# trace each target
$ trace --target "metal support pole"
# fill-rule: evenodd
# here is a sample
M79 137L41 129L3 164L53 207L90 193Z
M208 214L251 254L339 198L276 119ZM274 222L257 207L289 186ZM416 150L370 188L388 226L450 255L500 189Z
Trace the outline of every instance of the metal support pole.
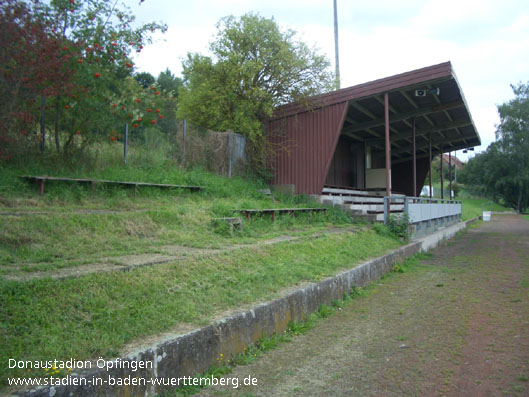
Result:
M127 158L128 142L128 123L126 123L125 128L124 146L124 163L126 166L127 162Z
M415 118L413 119L412 134L413 158L413 197L417 197L417 172L416 151L416 125Z
M45 95L41 95L41 113L40 126L41 138L40 147L41 153L43 153L45 149L45 115L46 99Z
M183 147L182 162L182 166L186 167L185 166L186 146L186 135L187 123L185 118L183 121Z
M452 163L451 150L449 153L449 198L451 201L452 197Z
M432 174L432 147L431 134L429 134L429 184L430 193L429 195L431 199L433 197L433 193Z
M441 191L441 199L444 199L444 189L443 166L443 148L441 145L440 158L440 173Z
M232 136L231 132L228 136L228 177L231 178L232 166Z
M384 102L385 124L385 157L386 165L385 163L386 169L386 195L388 198L391 194L391 190L390 186L391 180L390 174L391 170L390 138L389 117L389 95L386 91L384 94ZM390 204L388 200L388 216L390 213Z

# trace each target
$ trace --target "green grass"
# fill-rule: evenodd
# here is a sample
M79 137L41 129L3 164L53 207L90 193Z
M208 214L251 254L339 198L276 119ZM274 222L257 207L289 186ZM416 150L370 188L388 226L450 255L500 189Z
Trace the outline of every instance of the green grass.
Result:
M402 242L389 233L358 227L358 233L325 234L318 238L311 237L316 231L353 226L350 217L340 210L329 208L327 214L278 216L275 222L266 216L245 220L243 230L231 234L223 224L212 222L214 218L231 216L236 209L255 208L277 208L319 206L307 197L276 194L267 197L258 191L267 185L261 181L238 177L229 179L199 169L185 170L153 151L137 152L125 167L121 163L121 155L117 147L104 147L97 160L65 164L50 156L28 164L0 165L0 256L0 361L5 362L10 358L21 360L115 357L129 343L185 325L199 326L208 323L221 312L275 297L284 289L303 283L317 281L400 246ZM166 246L194 248L217 248L241 244L245 248L153 266L133 269L128 272L98 273L58 281L48 278L20 281L7 280L5 276L72 268L107 261L126 255L163 253ZM199 193L167 191L154 188L141 188L135 198L128 188L100 185L93 194L88 187L67 183L46 182L45 195L41 197L36 186L19 179L19 175L45 175L205 186L205 190ZM299 240L268 245L255 245L260 241L285 234L298 236ZM5 367L0 368L0 382L5 382L7 376L28 375ZM323 306L317 315L323 317L331 314L332 310ZM478 206L478 201L463 205L464 211ZM271 339L263 342L261 346L272 346L275 342ZM397 271L407 271L409 266L405 263ZM16 216L24 212L35 213L30 216Z
M229 179L200 170L184 170L169 162L139 167L116 165L110 168L96 168L91 171L84 168L55 167L43 164L24 167L4 166L0 167L0 213L5 214L0 217L0 274L41 271L72 267L122 255L160 253L163 246L174 245L187 247L214 248L235 244L247 244L284 234L308 234L331 226L348 226L353 222L344 212L330 208L326 214L290 216L279 216L274 223L269 216L255 217L249 222L245 221L243 230L230 234L228 228L211 221L215 218L238 215L233 210L253 208L322 207L307 197L276 194L267 197L258 191L266 186L259 181L237 177ZM39 196L38 188L17 177L25 174L40 175L44 174L72 177L86 177L117 180L196 185L205 186L205 191L198 193L169 191L156 188L141 188L136 198L128 188L100 185L92 195L90 188L80 185L61 182L47 182L44 196ZM18 216L17 213L35 213L30 216Z
M61 281L46 279L25 282L3 281L0 285L0 298L3 303L0 310L0 337L2 341L0 361L5 362L10 358L33 360L49 358L65 359L71 357L78 359L116 356L124 345L136 339L168 330L181 323L202 324L209 322L215 314L227 309L274 297L280 290L302 282L317 281L371 257L380 255L401 245L398 241L370 230L355 234L326 235L316 239L306 238L300 241L240 250L236 252L182 262L107 274L95 274ZM22 372L13 370L8 373L3 367L1 377L3 381L9 376L21 376Z
M513 211L511 209L504 207L485 198L479 198L465 197L460 199L462 202L462 219L463 221L471 219L475 217L481 216L483 210L488 211L498 211L496 212Z
M184 396L193 395L198 393L205 388L208 383L205 379L217 378L231 373L236 366L252 364L267 352L276 348L283 343L289 342L298 335L304 334L313 328L322 320L335 314L337 310L341 310L352 302L353 300L367 297L377 289L377 283L372 283L367 286L362 288L355 286L349 292L344 294L343 300L334 300L331 306L321 305L318 310L308 316L304 321L296 322L290 322L287 329L282 333L277 333L270 336L265 335L257 340L254 344L250 345L244 352L239 354L234 357L228 358L221 355L217 360L216 365L212 365L209 370L195 376L197 380L196 384L200 384L200 378L204 379L201 386L186 386L175 389L173 392L167 392L165 396ZM430 258L432 254L420 253L406 259L405 261L395 265L395 268L402 269L393 273L401 273L415 271L425 266L420 263L421 260ZM390 273L385 276L386 280L395 276ZM399 341L405 341L407 337L401 337Z
M401 242L390 235L381 235L367 228L357 226L358 233L324 234L317 238L312 236L316 231L354 226L349 216L340 210L329 208L326 214L278 216L274 223L268 215L245 220L243 230L230 234L226 226L212 221L218 217L231 216L235 209L320 206L307 197L276 194L266 196L257 191L266 187L263 182L239 177L230 179L212 174L200 169L185 170L153 153L144 154L150 158L133 157L127 166L122 166L119 151L106 148L99 160L65 165L52 155L28 164L0 165L0 339L0 361L5 362L10 358L21 360L114 357L128 344L146 337L188 326L195 327L208 323L221 312L275 297L282 290L301 283L316 281L399 246ZM97 273L61 280L42 278L20 281L9 280L5 276L22 277L26 274L86 266L93 263L110 262L127 255L163 253L167 246L182 248L185 259L149 267L136 268L126 272ZM97 186L94 193L87 187L71 183L47 182L44 197L39 195L38 187L20 179L18 175L45 175L205 186L205 190L199 193L169 191L142 187L135 198L131 190L116 186ZM217 248L236 245L244 248L200 256L188 256L186 248ZM259 246L260 241L285 234L297 236L299 240ZM0 382L5 382L7 376L30 375L3 367L0 371Z

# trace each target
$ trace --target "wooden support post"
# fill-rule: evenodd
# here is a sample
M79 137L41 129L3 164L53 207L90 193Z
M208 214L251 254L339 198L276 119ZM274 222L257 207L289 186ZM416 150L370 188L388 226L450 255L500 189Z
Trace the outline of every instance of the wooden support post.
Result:
M444 189L443 166L443 148L441 145L440 158L440 173L441 191L441 199L444 199Z
M250 212L247 211L246 213L247 217L247 220L250 221L250 216L251 218Z
M451 201L452 197L452 163L451 150L449 153L449 198Z
M272 211L272 221L275 222L275 216L276 212L274 211Z
M134 193L134 197L136 197L137 189L137 185L135 184L133 185Z
M91 191L92 195L94 192L94 188L95 182L93 181L91 181Z
M429 136L429 188L430 190L429 195L431 199L433 195L432 173L432 146L431 133Z
M384 102L385 124L385 156L386 166L385 164L386 170L386 196L390 197L391 193L390 185L391 181L390 173L391 171L390 137L389 118L389 96L388 92L384 92ZM387 213L390 214L390 205L388 199L388 204Z
M415 118L413 119L412 134L413 158L413 196L417 198L417 173L416 152L416 125Z
M45 181L46 180L42 179L40 181L40 195L42 196L44 193L44 185Z

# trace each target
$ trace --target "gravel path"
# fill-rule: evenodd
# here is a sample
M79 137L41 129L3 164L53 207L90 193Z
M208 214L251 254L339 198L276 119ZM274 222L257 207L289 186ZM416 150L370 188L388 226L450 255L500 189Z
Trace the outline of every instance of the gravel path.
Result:
M250 375L257 380L257 386L235 388L228 386L206 389L201 395L324 396L529 396L529 222L516 215L493 215L493 221L468 230L434 252L432 256L404 273L394 273L382 280L364 296L356 299L333 316L320 322L315 328L270 352L251 364L237 367L229 377L239 377L239 385Z

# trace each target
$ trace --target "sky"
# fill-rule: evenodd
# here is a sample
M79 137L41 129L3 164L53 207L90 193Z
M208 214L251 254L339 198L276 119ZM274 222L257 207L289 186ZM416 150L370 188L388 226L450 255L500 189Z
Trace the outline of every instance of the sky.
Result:
M337 0L338 16L340 72L342 88L447 61L451 62L466 99L475 124L482 140L482 146L476 148L476 153L485 149L495 138L496 126L499 122L496 106L514 98L510 84L529 82L529 3L525 0L381 0L374 1ZM223 17L230 15L239 16L251 12L274 19L281 28L295 30L305 43L316 48L330 59L335 70L333 0L146 0L142 3L138 0L125 0L126 4L131 7L139 23L162 21L168 25L168 32L154 36L155 42L147 46L135 59L137 71L149 72L155 76L168 68L176 75L180 77L182 61L188 53L208 54L208 45L214 38L217 22ZM474 154L458 152L458 157L465 159Z

